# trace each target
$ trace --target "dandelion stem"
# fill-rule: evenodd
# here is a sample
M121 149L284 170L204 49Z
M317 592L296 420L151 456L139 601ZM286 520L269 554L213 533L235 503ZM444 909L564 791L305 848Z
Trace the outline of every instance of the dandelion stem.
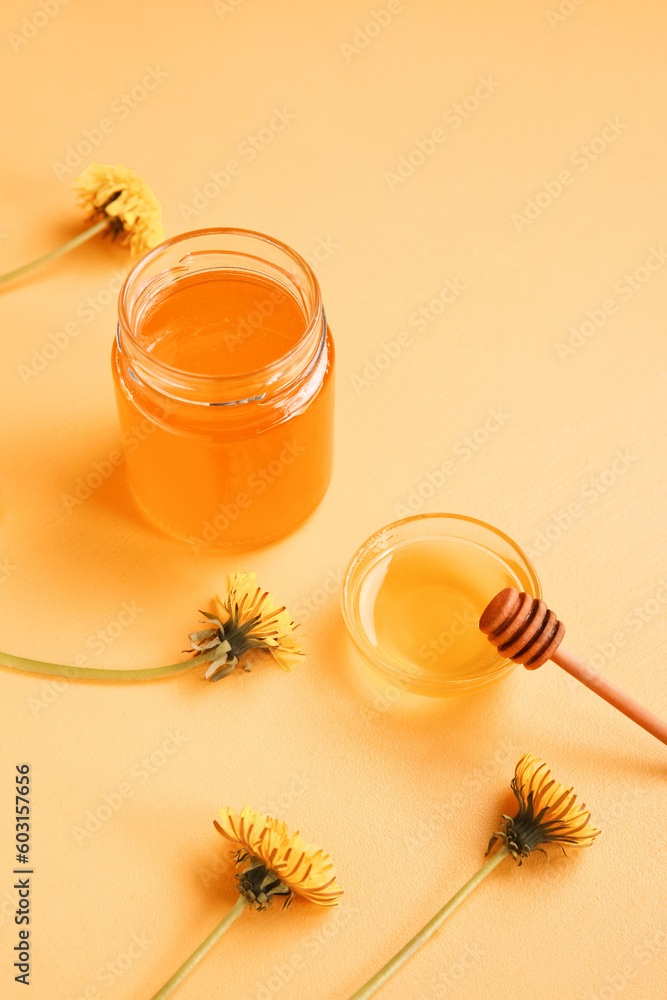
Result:
M499 849L418 933L358 991L349 1000L365 1000L370 997L387 982L390 978L430 937L453 911L509 853L507 846L503 844Z
M32 673L87 680L126 681L158 678L187 670L196 665L207 661L206 655L202 654L191 659L166 666L125 670L68 666L29 659L14 655L0 652L0 667Z
M109 225L109 217L105 218L59 247L34 260L0 276L0 285L9 282L66 253L105 230Z
M217 926L202 943L171 977L154 996L151 1000L163 1000L170 995L206 954L246 907L248 900L240 894L238 899L232 908Z

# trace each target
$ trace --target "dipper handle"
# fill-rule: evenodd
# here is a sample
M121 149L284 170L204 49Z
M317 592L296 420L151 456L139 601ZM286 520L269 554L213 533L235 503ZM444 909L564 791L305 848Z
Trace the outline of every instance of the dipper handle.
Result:
M606 701L663 743L667 745L667 723L635 700L602 675L569 651L561 647L551 656L551 660Z
M537 668L550 659L629 718L667 745L667 723L644 707L591 667L561 646L566 629L544 602L511 587L498 593L486 607L480 619L479 628L506 657L532 670Z

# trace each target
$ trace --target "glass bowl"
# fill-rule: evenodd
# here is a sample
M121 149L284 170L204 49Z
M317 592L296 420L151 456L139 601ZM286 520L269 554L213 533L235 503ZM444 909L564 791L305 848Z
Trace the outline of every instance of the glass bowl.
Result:
M542 594L538 576L528 557L510 537L483 521L462 515L442 513L413 516L387 525L368 538L356 552L347 569L343 584L342 607L345 623L355 645L376 670L395 685L412 693L441 697L480 689L508 675L516 666L494 648L478 628L479 617L490 600L502 589L511 585L540 599Z

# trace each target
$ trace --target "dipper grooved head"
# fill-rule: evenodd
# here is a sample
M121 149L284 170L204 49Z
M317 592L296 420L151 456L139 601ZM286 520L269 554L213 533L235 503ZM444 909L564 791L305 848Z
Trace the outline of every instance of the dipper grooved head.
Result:
M501 591L489 602L480 619L479 628L499 651L514 662L522 664L528 669L537 669L553 656L565 636L565 627L552 611L548 610L544 601L534 598L524 592L519 593L516 588L508 587Z

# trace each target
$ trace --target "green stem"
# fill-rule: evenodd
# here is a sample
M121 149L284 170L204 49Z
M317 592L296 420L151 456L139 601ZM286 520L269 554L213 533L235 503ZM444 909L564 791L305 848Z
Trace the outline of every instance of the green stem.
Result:
M184 671L200 663L208 662L206 654L200 654L187 661L182 661L168 666L125 670L68 666L29 659L14 655L0 652L0 667L4 666L10 669L33 673L88 680L126 681L156 678Z
M212 932L151 999L154 1000L163 1000L171 994L196 965L207 953L221 936L243 911L248 902L244 896L240 895L236 903Z
M61 246L30 262L0 276L0 285L8 282L66 253L105 230L109 224L109 218L105 218L69 241Z
M359 990L349 1000L365 1000L376 992L431 936L451 913L504 858L508 856L509 851L506 845L502 845L499 849L479 870L412 939L381 969Z

